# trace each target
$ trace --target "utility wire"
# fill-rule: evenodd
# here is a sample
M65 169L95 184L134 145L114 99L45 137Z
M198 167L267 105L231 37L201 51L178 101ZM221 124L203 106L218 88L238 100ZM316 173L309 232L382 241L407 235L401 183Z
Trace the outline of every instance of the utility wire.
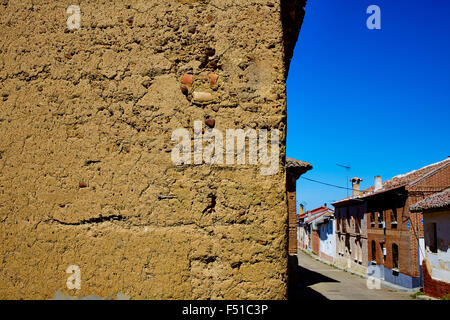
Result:
M301 176L300 178L310 181L326 185L338 188L349 190L353 190L353 189L345 187L340 186L327 183L312 179Z
M431 190L414 190L407 192L410 194L421 193L419 194L430 193L435 193L440 192L442 191L449 187L447 186L421 186L424 187L437 188L441 191ZM301 176L299 177L301 178L310 181L325 185L348 190L353 190L353 189L336 185L308 178Z

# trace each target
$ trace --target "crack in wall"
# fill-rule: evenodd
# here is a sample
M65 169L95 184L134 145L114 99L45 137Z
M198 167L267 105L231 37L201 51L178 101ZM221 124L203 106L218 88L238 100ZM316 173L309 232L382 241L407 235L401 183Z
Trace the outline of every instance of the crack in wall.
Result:
M52 222L57 223L63 225L75 226L79 225L92 224L97 224L105 222L118 221L126 221L126 218L120 215L112 215L108 216L102 217L97 217L84 220L81 220L77 222L67 222L52 218L43 222Z

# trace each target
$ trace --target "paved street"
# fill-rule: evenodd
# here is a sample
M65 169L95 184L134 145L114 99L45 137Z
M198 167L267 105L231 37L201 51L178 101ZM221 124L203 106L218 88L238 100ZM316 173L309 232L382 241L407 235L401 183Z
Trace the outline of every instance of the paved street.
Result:
M313 258L303 253L299 253L298 257L299 263L298 271L300 284L296 290L292 298L303 300L411 300L411 292L401 292L381 286L381 289L368 289L366 283L366 279L332 267Z

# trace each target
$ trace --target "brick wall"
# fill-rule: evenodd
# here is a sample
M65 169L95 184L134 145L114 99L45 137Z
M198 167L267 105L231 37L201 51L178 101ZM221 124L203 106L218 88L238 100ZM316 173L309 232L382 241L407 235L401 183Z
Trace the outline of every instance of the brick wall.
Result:
M392 244L398 244L398 256L399 272L414 277L418 277L417 264L417 250L416 239L413 232L411 222L409 230L408 227L409 216L408 201L403 206L396 208L397 212L397 228L393 228L391 224L390 214L393 208L386 208L380 211L384 214L384 220L386 224L386 235L383 229L379 227L378 214L379 210L367 213L367 237L368 259L370 262L372 258L372 241L376 242L376 264L383 265L388 268L392 269L393 265L392 254ZM380 243L386 248L386 258L382 255ZM375 224L371 225L370 214L375 213Z
M296 207L296 180L294 176L291 176L288 172L287 177L287 184L286 189L287 187L288 215L288 254L297 254L297 231L296 214L297 216Z
M320 249L320 237L319 230L312 230L311 234L312 240L312 251L317 255L319 255Z
M437 298L441 298L445 296L450 294L450 283L439 281L432 279L431 274L429 273L426 261L425 260L422 267L423 273L423 279L424 293L427 295Z
M326 254L322 252L320 252L319 255L320 258L331 263L335 260L334 259L333 257Z
M417 240L417 236L423 239L423 235L422 213L410 213L409 206L421 200L427 196L442 190L449 185L450 177L450 166L448 166L423 178L420 182L403 190L394 191L391 196L387 196L389 200L374 200L370 210L366 213L368 234L368 256L370 261L372 254L372 247L371 242L375 239L377 246L377 264L384 264L384 266L391 269L393 267L392 254L392 246L395 242L399 247L399 271L404 274L413 277L419 277L419 253ZM386 235L378 223L378 212L383 213L383 219L386 224ZM408 192L408 197L403 202L399 200L395 200L396 196L400 192ZM395 229L392 223L391 214L395 206L397 213L397 224ZM380 242L385 241L384 245L386 249L386 259L384 262L380 251ZM375 216L375 223L372 227L370 216L373 212ZM377 207L376 211L373 207Z

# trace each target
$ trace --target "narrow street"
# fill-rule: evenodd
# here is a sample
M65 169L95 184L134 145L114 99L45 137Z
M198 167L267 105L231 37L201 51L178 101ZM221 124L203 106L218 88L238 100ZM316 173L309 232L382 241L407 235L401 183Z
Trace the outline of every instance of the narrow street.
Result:
M298 255L299 267L298 265L299 279L300 283L294 295L293 299L304 300L411 300L411 293L398 291L381 286L381 289L369 289L367 286L367 279L360 277L330 266L315 259L304 253L300 252Z

